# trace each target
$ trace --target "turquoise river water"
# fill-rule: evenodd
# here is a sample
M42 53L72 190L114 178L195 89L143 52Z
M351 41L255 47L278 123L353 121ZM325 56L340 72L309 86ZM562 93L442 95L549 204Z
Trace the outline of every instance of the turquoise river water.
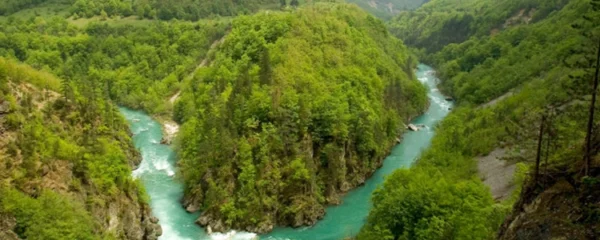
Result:
M292 228L280 227L268 234L258 236L252 233L240 232L233 231L228 233L207 235L203 229L194 223L199 214L188 214L179 203L183 193L183 186L174 179L176 156L170 147L158 144L162 138L161 125L149 116L142 112L121 108L122 113L130 124L134 142L144 158L138 169L133 172L133 176L141 179L151 199L151 205L153 213L160 221L163 233L159 240L243 239L294 240L337 240L356 235L364 223L371 206L370 199L371 193L383 182L384 177L396 169L410 167L422 151L428 147L434 134L433 126L448 114L451 103L446 101L444 96L439 92L436 86L439 80L434 76L434 71L431 67L421 64L417 70L417 76L419 80L429 87L430 107L424 114L414 119L412 124L424 124L426 128L416 132L406 132L401 143L395 146L382 165L364 185L349 192L343 199L343 204L328 207L324 218L312 227Z

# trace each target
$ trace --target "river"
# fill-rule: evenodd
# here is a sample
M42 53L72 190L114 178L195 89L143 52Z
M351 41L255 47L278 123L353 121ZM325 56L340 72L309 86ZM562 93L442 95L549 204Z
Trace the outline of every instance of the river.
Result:
M364 185L349 192L343 199L343 204L327 207L325 218L312 227L292 228L277 228L269 234L260 236L260 239L278 240L282 239L299 240L337 240L356 235L364 223L371 206L370 201L371 193L383 182L384 177L396 169L410 167L422 150L428 147L434 134L433 126L447 115L451 105L439 91L436 86L439 80L435 77L433 69L426 65L420 64L416 72L418 79L430 88L428 95L431 103L429 109L422 115L413 120L412 124L424 124L426 128L416 132L406 132L403 136L403 141L392 149L391 153L384 161L383 165ZM167 146L158 144L162 138L161 125L143 112L120 108L121 111L129 123L133 136L134 143L141 153L143 160L138 169L133 172L133 176L140 179L146 188L151 200L150 204L154 215L158 218L163 229L161 240L198 239L250 239L257 236L251 233L233 232L225 234L215 234L208 236L203 229L194 223L199 214L190 214L185 211L179 202L183 194L183 186L173 178L176 160L174 152Z

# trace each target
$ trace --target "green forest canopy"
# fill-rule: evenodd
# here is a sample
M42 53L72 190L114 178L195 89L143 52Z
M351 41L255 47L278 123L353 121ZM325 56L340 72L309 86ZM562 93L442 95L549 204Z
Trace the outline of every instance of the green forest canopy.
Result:
M338 4L317 4L291 12L271 12L237 18L233 23L232 29L217 53L211 67L201 71L184 89L184 94L174 107L175 119L183 124L179 136L178 155L180 159L182 177L186 184L186 197L189 202L202 207L204 216L224 222L227 228L246 229L262 232L270 230L256 226L288 225L297 226L312 224L324 214L324 205L338 202L340 194L362 183L381 163L403 128L403 124L423 111L427 103L424 86L416 81L413 71L416 63L402 43L389 35L383 23L352 5Z
M404 11L416 9L430 0L347 0L347 2L356 4L360 7L369 12L375 16L388 20L390 18L391 18L402 11Z
M171 107L164 100L177 91L181 81L206 55L211 44L224 35L226 24L218 21L209 21L196 23L175 21L171 22L156 22L145 25L113 24L102 22L92 23L82 28L77 28L65 20L57 17L51 19L38 17L23 21L18 19L0 24L0 55L16 59L39 69L46 69L76 86L91 84L103 90L104 94L118 104L138 109L143 109L150 113L164 113Z
M546 159L548 168L563 166L570 168L577 166L574 162L583 156L582 141L585 137L585 122L587 118L587 102L578 101L589 94L590 78L575 79L591 69L583 69L573 64L584 59L579 49L594 46L578 32L598 32L598 24L582 25L582 30L571 28L575 24L579 24L582 16L592 11L587 0L571 1L560 9L555 9L558 5L552 5L553 11L533 14L535 21L515 24L492 34L484 34L490 27L474 28L470 38L444 46L444 41L427 46L422 55L440 69L439 73L444 80L442 84L444 91L456 97L459 105L439 126L431 146L411 170L395 172L373 196L374 208L357 239L488 239L493 237L516 198L518 190L513 197L502 203L495 203L489 199L489 193L477 175L476 157L484 155L497 148L502 148L514 153L514 160L528 164L535 160L537 132L541 116L548 113L548 108L554 109L548 128L552 135L552 142L546 137L543 141L544 151L542 157ZM417 32L410 36L420 39L441 34L436 21L423 20L421 16L416 14L398 17L402 22L420 22L424 25L417 29L433 29L429 32ZM488 13L497 13L497 8L490 9L493 5L468 5L463 9L457 9L458 15L471 12ZM433 1L420 10L452 8L444 0ZM546 1L532 2L525 8L546 9ZM493 15L479 14L478 19L500 19ZM523 10L518 8L504 14L510 16ZM446 18L441 26L454 22L453 18ZM492 26L498 21L476 23ZM521 174L515 185L519 187L523 179ZM421 193L415 189L428 189L427 193ZM491 101L504 95L503 100Z
M131 168L140 161L128 134L128 126L112 104L100 97L86 98L81 95L90 90L84 86L74 89L47 73L39 72L28 66L15 63L14 61L0 58L0 103L6 108L0 114L0 132L4 138L0 141L0 180L0 220L10 223L10 217L17 221L13 231L21 238L34 239L112 239L122 234L129 236L126 230L107 231L105 217L108 203L117 202L130 211L139 211L147 200L142 186L131 178ZM60 96L55 92L68 87L71 94Z

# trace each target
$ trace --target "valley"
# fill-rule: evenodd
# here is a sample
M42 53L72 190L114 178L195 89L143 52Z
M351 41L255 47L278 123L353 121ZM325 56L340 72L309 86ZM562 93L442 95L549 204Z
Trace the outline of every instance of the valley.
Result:
M225 1L205 0L4 0L0 8L0 239L274 239L326 239L596 239L600 234L600 157L599 123L595 114L600 62L600 0L356 0L342 1L280 0Z

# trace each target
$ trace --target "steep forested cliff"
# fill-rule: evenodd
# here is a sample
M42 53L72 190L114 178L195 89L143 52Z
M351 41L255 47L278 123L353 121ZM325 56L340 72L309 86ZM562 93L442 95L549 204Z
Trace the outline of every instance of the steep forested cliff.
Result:
M100 98L87 98L82 96L92 89L84 86L70 86L50 74L31 68L0 57L0 239L155 239L160 233L160 228L150 214L145 193L142 186L131 178L131 169L139 163L140 157L132 145L125 122L111 103ZM62 96L59 92L69 93Z
M592 7L589 0L557 1L440 1L431 1L420 10L400 16L392 25L399 37L404 38L413 46L425 48L421 55L440 70L442 90L455 97L458 106L439 126L431 147L410 171L403 170L393 174L373 197L374 207L358 239L487 239L495 237L499 227L515 203L515 207L500 236L504 239L544 239L564 237L568 239L596 239L600 234L597 229L598 193L597 118L592 121L589 174L585 174L586 138L598 48L600 19L597 13L598 7ZM512 183L515 192L502 202L493 203L478 171L492 152L500 153L503 164L510 166L519 163ZM443 17L443 13L431 9L454 9L456 17ZM466 27L465 32L455 31L457 26ZM520 195L520 189L525 181L526 187ZM473 18L466 23L461 20Z
M403 123L423 111L426 105L425 89L415 78L412 71L416 63L402 43L389 35L382 22L351 5L337 4L318 4L292 12L268 12L236 19L229 34L218 51L211 67L201 71L185 88L184 94L174 107L175 119L183 124L180 132L178 148L182 177L186 184L185 203L190 210L203 209L199 223L220 231L232 228L260 232L270 231L275 225L301 226L313 224L323 216L325 204L338 203L341 194L361 184L379 166L404 127Z

